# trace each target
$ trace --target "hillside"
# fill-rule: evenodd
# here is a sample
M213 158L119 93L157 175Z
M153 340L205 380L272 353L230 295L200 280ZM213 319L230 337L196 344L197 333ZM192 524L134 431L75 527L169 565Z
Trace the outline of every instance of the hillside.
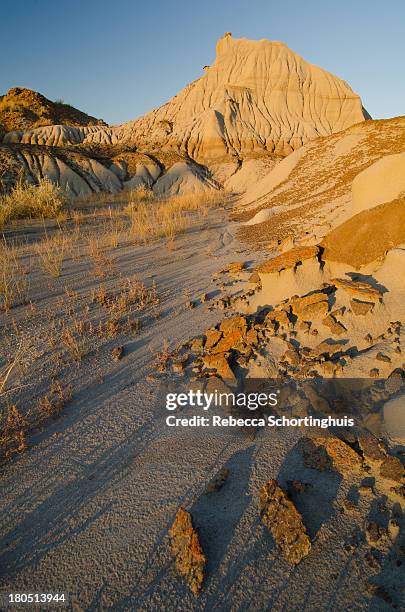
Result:
M405 116L391 119L365 122L350 127L342 132L314 140L282 161L257 184L252 184L240 202L237 218L244 223L241 233L243 237L249 240L266 242L292 235L310 240L318 239L360 210L352 204L352 184L357 175L385 156L401 153L405 148ZM383 188L383 179L373 183L367 178L367 183L372 184L374 193ZM391 200L399 194L389 192L380 203ZM390 174L389 181L394 180Z
M61 101L51 101L41 94L35 91L25 88L16 87L11 89L4 95L0 97L0 131L8 132L18 130L23 131L40 127L41 126L63 124L73 126L106 125L102 120L91 116Z

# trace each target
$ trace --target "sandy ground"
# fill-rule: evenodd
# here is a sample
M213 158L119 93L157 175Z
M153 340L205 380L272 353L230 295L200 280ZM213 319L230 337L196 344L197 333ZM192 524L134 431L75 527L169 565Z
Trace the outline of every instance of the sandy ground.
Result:
M374 576L376 584L398 583L400 568L394 568L388 544L381 549L379 565L369 559L369 547L361 533L365 519L379 512L379 504L387 501L379 491L372 497L356 494L357 476L347 479L305 468L296 445L301 434L294 429L275 433L259 432L255 439L230 430L211 432L167 428L159 391L159 382L150 377L154 354L166 337L172 347L203 331L224 315L197 300L204 293L212 295L219 291L211 276L229 262L252 260L251 250L235 240L235 225L227 222L227 211L210 215L206 229L180 237L173 252L160 243L143 248L128 247L118 251L117 260L124 275L135 272L141 280L155 279L162 298L160 317L147 325L132 341L125 344L125 357L117 364L102 354L96 368L85 360L76 374L77 390L61 417L29 441L32 448L2 468L1 479L0 565L1 589L23 592L64 592L70 596L70 610L267 610L282 611L365 610L380 611L393 609L391 604L374 595L367 581ZM313 540L312 552L294 569L284 560L258 515L258 490L272 476L281 483L298 478L313 485L302 497L299 508ZM199 598L195 597L176 573L167 534L180 504L191 512L208 560L206 580ZM220 491L209 496L202 494L207 483L223 465L231 470L227 481ZM66 271L71 285L86 286L74 264ZM341 510L347 495L359 496L357 506L349 512ZM194 309L185 309L187 300L198 301ZM45 286L43 300L48 299Z

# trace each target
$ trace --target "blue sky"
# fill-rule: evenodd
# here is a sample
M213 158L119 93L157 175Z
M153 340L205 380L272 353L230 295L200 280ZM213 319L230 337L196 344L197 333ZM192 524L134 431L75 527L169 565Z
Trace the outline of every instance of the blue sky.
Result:
M2 0L0 5L2 25L0 39L0 94L15 86L25 86L39 91L51 99L61 99L110 123L119 123L135 118L166 101L189 82L201 76L203 66L214 61L216 40L226 31L231 31L234 37L261 38L283 41L307 60L319 65L346 80L362 98L365 106L375 119L405 114L405 0L338 0L205 0L199 3L192 0L115 0L25 0L21 2Z

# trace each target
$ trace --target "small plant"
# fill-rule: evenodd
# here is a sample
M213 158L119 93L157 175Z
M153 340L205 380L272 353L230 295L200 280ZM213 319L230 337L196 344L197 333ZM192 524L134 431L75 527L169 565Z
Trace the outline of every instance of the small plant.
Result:
M3 409L0 415L0 459L9 459L12 455L23 452L27 448L26 435L28 425L27 421L14 404Z
M169 349L169 344L167 340L164 340L161 350L156 352L154 362L154 367L158 372L163 373L167 371L170 361L173 355Z
M67 238L60 233L52 237L47 236L40 243L36 245L35 249L37 253L43 270L52 276L59 277L62 271L65 254L67 246Z
M94 271L95 275L100 278L103 278L112 274L113 268L113 264L112 260L103 250L100 245L99 239L94 238L90 238L88 245L88 252L93 261Z
M61 413L66 404L71 398L71 386L63 387L59 381L52 381L50 392L38 400L38 408L39 420L42 421L51 418L57 418Z
M78 365L81 361L86 352L83 340L68 327L64 326L60 338L60 342L75 363Z

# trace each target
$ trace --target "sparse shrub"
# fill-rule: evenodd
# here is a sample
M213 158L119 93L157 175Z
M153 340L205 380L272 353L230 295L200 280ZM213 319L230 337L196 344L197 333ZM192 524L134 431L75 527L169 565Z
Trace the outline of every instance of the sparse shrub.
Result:
M60 233L59 233L51 237L46 236L42 241L35 246L35 249L37 253L43 270L52 276L59 277L62 271L63 263L67 247L67 237Z
M1 196L0 201L0 226L5 224L12 220L24 218L45 218L56 217L60 212L66 200L63 190L58 186L53 183L47 178L40 179L38 186L21 181L14 186L10 193Z
M40 422L49 418L57 418L61 413L65 405L71 398L71 387L69 386L63 387L59 381L52 381L51 387L49 393L38 400L38 416Z
M111 258L107 256L105 252L102 248L98 239L96 238L90 238L88 244L88 252L93 261L94 271L95 275L100 278L103 278L112 274L113 268L113 263Z
M60 342L75 363L78 365L81 361L86 352L84 340L77 333L73 332L70 328L65 326L62 331L60 338Z
M167 340L164 340L161 350L156 352L154 362L154 368L159 372L164 374L167 370L171 359L172 359L173 355L169 348L169 344Z

